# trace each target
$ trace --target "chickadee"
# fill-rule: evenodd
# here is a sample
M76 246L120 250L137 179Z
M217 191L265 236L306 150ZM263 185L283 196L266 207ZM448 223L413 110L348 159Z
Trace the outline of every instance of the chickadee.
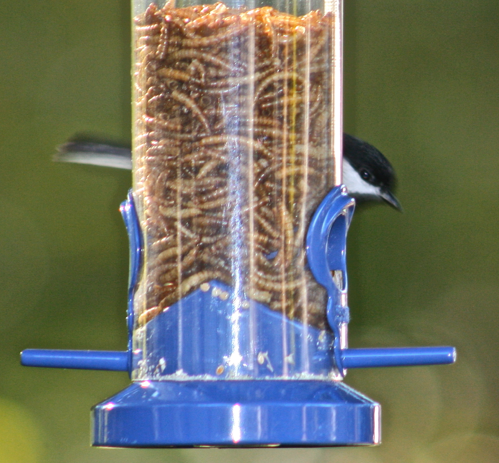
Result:
M383 201L401 212L402 208L393 193L396 181L395 172L390 163L379 150L370 144L348 134L343 135L343 183L347 187L349 194L359 202L374 201ZM131 152L130 148L88 141L71 141L59 146L54 160L62 162L80 163L131 170L132 168Z
M380 151L368 143L350 135L344 133L343 138L343 182L346 186L350 195L358 201L384 201L397 210L402 211L401 205L393 193L396 183L396 177L395 172L390 163Z

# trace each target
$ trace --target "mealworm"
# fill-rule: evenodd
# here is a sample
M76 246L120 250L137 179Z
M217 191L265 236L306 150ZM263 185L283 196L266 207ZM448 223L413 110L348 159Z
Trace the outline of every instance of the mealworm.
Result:
M200 215L200 216L193 218L193 225L196 227L204 227L216 230L218 227L226 227L228 224L227 220L220 216Z
M209 161L202 166L197 176L198 179L202 178L208 175L213 170L222 164L222 161L218 159L214 159L210 161Z
M198 205L198 206L201 211L206 210L210 210L225 206L227 205L227 198L223 197L207 202L203 202Z
M315 42L311 48L309 53L305 56L303 60L301 60L300 65L306 60L312 62L315 58L319 52L324 46L329 36L328 29L325 28L320 31L319 38L315 38Z
M253 300L259 301L265 303L270 303L272 296L271 292L267 291L260 290L253 287L246 288L246 290L249 297L255 299Z
M160 248L158 249L163 249L167 246L173 241L173 237L172 235L168 235L162 237L155 241L150 244L149 245L152 250L155 251L155 249Z
M187 153L183 154L182 159L181 157L181 162L192 162L202 164L212 159L214 155L222 162L227 162L228 158L223 152L218 152L214 153L213 149L211 150L201 150L197 149L196 151L191 151Z
M200 237L200 242L205 245L211 245L217 243L222 240L226 236L226 232L222 234L218 234L213 236L208 236L204 235Z
M212 201L221 197L226 197L228 194L229 190L228 186L223 186L225 187L219 187L209 193L204 193L203 196L203 200L208 201L206 202Z
M169 182L169 188L173 190L182 190L188 193L192 193L196 191L201 192L205 192L214 188L220 188L227 183L227 179L222 177L204 177L200 179L178 179L174 181Z
M212 254L213 253L207 253L205 252L200 255L200 260L207 264L208 264L214 268L219 268L223 269L228 275L230 272L230 265L222 258Z
M143 117L144 122L150 127L154 128L158 128L166 130L180 130L181 128L180 124L174 123L170 121L167 120L163 120L149 116L146 114L144 114Z
M180 288L180 293L186 294L191 288L198 287L201 283L222 277L223 273L218 270L206 270L195 274L189 277L182 282Z
M155 258L159 262L163 262L173 257L177 257L179 254L183 254L191 250L196 244L192 242L185 244L181 247L175 245L172 247L164 250Z
M250 74L242 76L234 77L227 77L223 79L217 79L207 85L210 87L234 87L252 83L258 81L266 75L268 75L270 71L264 71L258 73Z
M195 114L206 129L208 133L212 133L211 132L210 126L206 118L201 110L197 105L194 100L193 100L188 96L175 90L171 93L172 98L183 104Z
M260 94L266 87L275 82L282 80L293 80L300 81L302 84L303 80L302 77L296 72L274 72L273 74L265 78L260 84L255 93L254 100L258 100Z
M160 40L160 36L161 35L158 34L154 35L143 35L137 38L137 47L142 48L140 47L145 47L159 44ZM153 49L151 46L150 50L152 51Z
M189 209L174 207L165 207L159 206L159 210L162 215L166 217L183 218L189 218L198 216L201 212L201 210L197 208L187 208Z
M151 308L147 310L139 316L138 320L138 324L140 325L144 325L149 321L151 320L163 311L163 309L158 306Z
M255 215L256 222L260 225L261 230L266 234L270 235L271 237L278 238L281 236L280 231L273 228L271 224L259 214L257 212Z
M159 76L176 80L181 80L179 81L187 82L192 80L192 76L189 73L181 71L176 69L166 68L162 68L157 71L157 73Z
M249 138L241 136L235 135L216 135L218 136L206 137L199 141L201 146L213 145L220 144L228 144L232 141L232 144L242 144L253 150L263 152L268 158L272 157L272 153L260 142L256 140Z
M199 79L194 79L192 76L196 74L200 75L199 84L204 83L206 79L206 71L203 65L199 60L195 59L189 65L187 69L188 72L191 77L191 80L195 82L195 81Z
M192 38L184 40L184 46L188 48L204 48L208 47L225 42L226 41L237 35L244 33L248 26L234 26L228 28L222 33L206 37Z
M176 51L169 54L169 59L176 60L180 60L190 58L197 60L206 62L225 69L229 72L233 72L233 66L228 62L219 57L208 52L202 52L196 49L182 49Z
M197 258L200 250L196 247L194 247L186 254L180 262L180 265L177 264L173 269L165 273L159 277L159 281L163 283L168 283L177 278L181 270L185 268L190 268Z

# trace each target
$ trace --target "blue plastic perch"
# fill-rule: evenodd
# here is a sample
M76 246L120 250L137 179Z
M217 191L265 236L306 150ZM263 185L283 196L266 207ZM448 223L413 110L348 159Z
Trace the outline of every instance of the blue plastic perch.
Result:
M440 364L450 364L456 361L456 351L454 347L438 347L388 348L368 348L346 349L342 350L343 366L348 369L358 368L435 365ZM60 368L117 371L128 371L130 354L126 351L90 351L68 350L26 349L21 354L21 365L28 366Z

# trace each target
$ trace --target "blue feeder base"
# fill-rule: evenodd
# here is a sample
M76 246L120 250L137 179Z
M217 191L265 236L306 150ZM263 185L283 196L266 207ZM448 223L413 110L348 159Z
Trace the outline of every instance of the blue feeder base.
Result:
M291 447L314 446L371 445L380 443L380 405L374 402L341 382L282 380L219 380L215 381L146 381L134 383L124 390L93 408L93 430L92 445L111 447L202 447L206 446L223 447Z

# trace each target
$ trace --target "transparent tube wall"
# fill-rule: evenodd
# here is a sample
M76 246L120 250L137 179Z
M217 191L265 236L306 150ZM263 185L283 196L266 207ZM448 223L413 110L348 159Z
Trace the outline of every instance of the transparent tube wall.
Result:
M215 281L230 289L228 344L229 354L213 363L220 366L206 377L225 377L236 379L260 377L257 367L268 360L257 345L262 306L281 323L282 343L280 350L287 366L277 375L283 378L304 377L314 369L306 346L307 336L285 333L290 330L313 331L323 337L330 334L326 314L326 292L308 270L305 246L307 229L313 212L335 183L334 148L338 144L334 137L335 76L335 33L339 20L335 2L313 1L233 1L201 5L188 1L150 3L142 0L133 4L134 116L133 164L134 194L144 241L144 261L134 301L134 350L152 349L163 341L147 327L196 291L211 292ZM150 362L146 351L134 372L134 379L157 379L188 378L190 374L179 359L189 355L183 327L178 328L176 359L164 359L164 365L175 363L175 373ZM243 326L237 321L245 312L250 321ZM243 356L239 339L250 343ZM299 369L292 354L300 351ZM186 323L185 319L167 321L172 324ZM319 376L330 372L321 369ZM182 309L174 313L182 317ZM197 319L188 323L203 323Z

